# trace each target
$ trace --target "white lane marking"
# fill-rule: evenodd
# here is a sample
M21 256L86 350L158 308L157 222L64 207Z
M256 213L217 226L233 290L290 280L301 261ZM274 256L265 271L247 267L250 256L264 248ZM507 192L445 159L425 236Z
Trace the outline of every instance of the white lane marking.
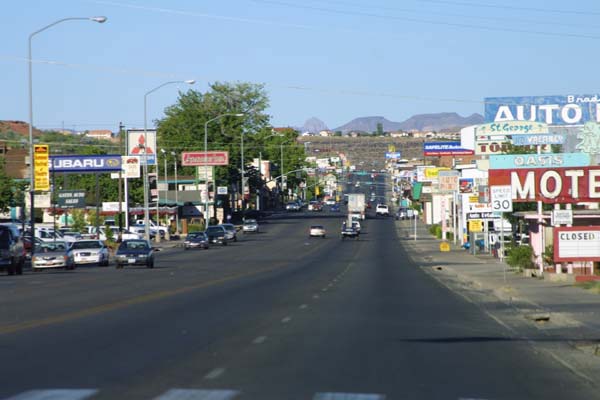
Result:
M171 389L160 396L155 398L154 400L228 400L232 399L240 393L234 390L213 390L191 389Z
M309 306L307 304L303 304L299 306L299 309L305 309Z
M280 321L283 323L289 323L287 322L291 321L292 318L288 316L284 318Z
M323 288L322 291L323 292L327 292L328 289L327 288Z
M317 393L313 398L313 400L384 400L386 395L376 394L371 394L349 393Z
M260 344L266 341L267 337L265 336L260 336L256 338L253 341L254 344Z
M316 294L312 296L314 297L312 298L316 299L320 298L320 296Z
M204 380L205 379L213 380L219 378L225 372L225 368L216 368L214 369L204 376Z
M80 400L88 398L99 392L97 389L44 389L42 390L30 390L4 400Z

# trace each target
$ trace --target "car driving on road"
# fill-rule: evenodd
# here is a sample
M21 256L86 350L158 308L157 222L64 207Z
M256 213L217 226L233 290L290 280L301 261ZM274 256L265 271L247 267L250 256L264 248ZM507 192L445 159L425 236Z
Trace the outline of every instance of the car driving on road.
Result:
M49 268L57 268L74 269L75 265L71 263L67 254L68 246L66 242L62 241L55 241L53 242L45 242L41 244L35 244L34 255L31 261L32 270L35 272Z
M245 220L242 227L242 231L243 233L250 232L258 233L259 232L259 228L258 223L255 219L248 219L246 220Z
M389 209L387 205L385 204L378 204L376 207L376 214L379 215L384 216L388 216L389 214Z
M107 247L102 241L96 240L81 240L76 242L72 243L67 252L67 255L71 264L75 266L83 264L97 264L100 266L109 266L109 252Z
M219 225L225 229L226 233L226 238L227 240L237 242L237 231L236 226L230 223L224 223Z
M225 246L228 244L228 240L226 238L226 232L224 227L216 225L208 226L205 232L208 238L210 243L219 244Z
M321 225L312 225L309 230L309 237L320 237L325 238L326 236L326 232L325 228Z
M207 235L203 232L191 232L188 233L184 242L184 249L187 250L194 248L209 249L209 239Z
M124 240L119 246L115 255L116 261L116 268L119 269L124 267L124 265L144 265L148 268L154 268L154 252L152 247L148 241L139 239L134 240Z

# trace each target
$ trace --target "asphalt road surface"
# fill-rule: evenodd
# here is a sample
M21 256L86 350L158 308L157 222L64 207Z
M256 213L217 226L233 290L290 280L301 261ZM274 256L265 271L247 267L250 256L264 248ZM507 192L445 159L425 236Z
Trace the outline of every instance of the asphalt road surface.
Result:
M372 218L364 222L360 241L343 241L338 237L342 213L287 213L265 220L260 234L247 234L231 246L189 251L175 249L159 252L155 268L91 268L0 277L0 399L240 399L275 400L296 399L367 400L390 399L591 399L599 393L556 361L540 353L457 294L451 292L411 262L396 236L393 218ZM308 227L314 223L323 224L329 233L325 239L308 239Z

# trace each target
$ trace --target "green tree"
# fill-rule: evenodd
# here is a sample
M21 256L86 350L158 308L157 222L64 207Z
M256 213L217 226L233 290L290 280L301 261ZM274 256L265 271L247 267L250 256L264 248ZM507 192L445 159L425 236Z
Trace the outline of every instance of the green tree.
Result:
M12 205L14 205L14 193L15 187L14 180L6 174L5 165L5 160L1 158L0 163L0 212L5 212L9 210Z
M376 135L379 136L383 136L384 134L383 128L383 124L379 122L376 126Z
M71 214L73 219L72 228L75 231L79 232L83 232L86 226L85 214L83 210L74 209Z

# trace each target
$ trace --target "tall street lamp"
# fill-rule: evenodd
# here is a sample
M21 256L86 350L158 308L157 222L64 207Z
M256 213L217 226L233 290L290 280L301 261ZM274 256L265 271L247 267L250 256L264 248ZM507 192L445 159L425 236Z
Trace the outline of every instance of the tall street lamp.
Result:
M173 156L174 160L174 165L175 187L175 191L176 213L176 234L179 235L179 214L178 193L178 180L177 159L177 154L173 151L171 151L171 155Z
M148 174L147 155L146 148L144 148L143 165L144 209L144 215L145 237L146 241L150 239L149 224L149 206L148 191L149 187L148 182ZM167 85L173 84L186 83L191 85L195 83L195 80L185 80L183 81L170 81L162 84L147 92L144 96L144 146L147 146L147 99L148 95ZM157 230L156 241L160 242L160 234Z
M209 219L210 221L208 210L209 187L208 182L208 164L207 166L208 156L207 154L208 150L208 124L225 116L243 117L246 115L242 113L226 113L217 116L213 118L206 121L204 127L205 132L204 139L204 156L205 178L206 194L205 201L204 214L205 224L205 228L209 226Z
M28 129L29 137L29 151L30 173L30 226L32 237L35 237L35 222L34 217L35 213L34 196L35 191L34 184L34 177L35 173L33 155L33 104L32 71L32 40L34 36L54 26L63 22L75 20L86 20L99 23L103 23L108 19L103 16L96 16L94 17L69 17L58 20L30 34L28 38L28 89L29 125ZM32 245L31 254L33 255L34 251L34 247Z

